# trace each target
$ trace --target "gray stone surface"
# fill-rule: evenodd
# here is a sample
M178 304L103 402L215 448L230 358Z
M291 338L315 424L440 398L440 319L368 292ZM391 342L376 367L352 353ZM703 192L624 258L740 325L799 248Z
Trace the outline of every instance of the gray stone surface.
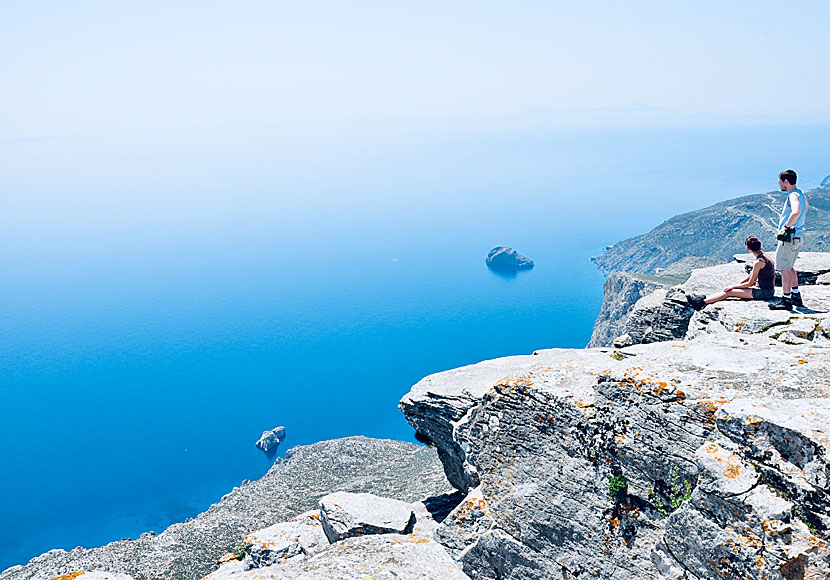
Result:
M539 351L534 355L488 361L424 378L401 402L401 407L421 438L443 448L442 458L449 478L469 495L436 530L436 536L472 579L589 578L624 580L635 578L787 579L830 578L830 555L827 544L830 521L830 469L826 458L830 437L830 351L813 341L796 345L782 344L764 332L731 331L723 327L688 340L632 346L616 352L604 349ZM624 478L626 492L612 494L613 477Z
M331 543L347 538L365 535L390 533L409 534L415 526L415 513L408 503L367 493L336 492L325 496L320 501L320 513L323 530Z
M469 580L441 545L430 537L419 534L400 535L395 533L348 538L337 543L327 550L300 562L289 562L260 569L244 570L240 565L230 568L222 567L204 580L415 580Z
M99 548L50 551L33 559L28 565L9 569L0 574L0 580L42 580L76 570L95 570L128 573L137 579L191 580L200 578L211 571L223 553L237 549L248 532L288 520L297 514L316 508L320 497L335 491L370 492L406 501L413 501L450 491L434 450L405 442L357 437L350 437L289 449L285 459L278 459L265 476L235 489L193 520L173 525L159 535L146 534L135 540L118 541Z
M734 299L708 306L698 313L689 305L688 296L694 294L708 295L720 291L725 287L739 282L746 274L748 256L739 254L732 263L694 270L687 281L668 290L657 289L634 304L623 328L635 344L673 340L696 334L700 329L700 325L715 320L730 329L747 324L746 332L756 332L758 328L775 323L783 317L768 309L766 302ZM813 284L819 276L830 269L830 253L804 252L795 265L803 284L800 288L806 305L795 310L799 313L818 316L830 309L830 293L827 286ZM721 307L726 303L731 304L727 310ZM719 318L725 314L726 318Z
M243 541L251 566L259 568L273 565L289 559L299 559L316 554L328 547L330 542L323 530L320 514L319 510L312 510L299 515L288 522L280 523L249 533Z
M286 434L285 428L282 425L271 430L264 431L262 435L255 445L265 453L270 458L275 458L279 446L285 438Z
M607 346L611 344L614 338L623 334L628 316L633 305L644 296L649 294L656 289L664 286L654 281L643 279L631 274L623 272L609 274L603 286L604 298L599 315L596 320L588 347Z

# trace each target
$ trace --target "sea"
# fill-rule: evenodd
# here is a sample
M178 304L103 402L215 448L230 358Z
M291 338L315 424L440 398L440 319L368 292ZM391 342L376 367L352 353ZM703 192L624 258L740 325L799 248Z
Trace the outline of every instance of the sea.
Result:
M0 140L0 571L52 548L95 547L194 517L243 481L261 477L272 464L254 445L263 431L282 425L288 434L280 450L353 434L414 442L413 431L397 408L398 400L423 376L463 365L551 347L585 347L601 304L603 276L590 261L610 244L645 232L674 215L737 196L776 189L778 171L795 168L804 187L816 186L830 171L827 127L706 126L588 127L500 123L359 123L140 128ZM489 249L506 244L535 261L535 268L512 275L494 272L484 265Z

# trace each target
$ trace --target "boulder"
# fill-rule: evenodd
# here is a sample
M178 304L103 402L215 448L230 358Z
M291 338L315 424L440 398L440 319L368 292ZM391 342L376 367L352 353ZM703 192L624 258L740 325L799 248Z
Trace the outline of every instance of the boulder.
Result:
M407 534L413 530L416 520L412 505L404 502L367 493L336 492L320 499L320 511L323 530L331 543L347 538L365 535L390 533Z
M256 443L256 447L262 450L270 460L276 456L277 449L286 436L285 428L282 425L271 430L264 431L259 439Z
M529 269L534 267L534 262L528 258L517 253L517 251L509 247L499 246L491 249L486 258L487 265L494 268L517 269Z
M247 535L243 543L250 558L252 566L258 568L269 566L290 559L301 559L319 552L328 547L330 543L323 530L319 511L310 511L299 515L288 522L280 523L258 530Z

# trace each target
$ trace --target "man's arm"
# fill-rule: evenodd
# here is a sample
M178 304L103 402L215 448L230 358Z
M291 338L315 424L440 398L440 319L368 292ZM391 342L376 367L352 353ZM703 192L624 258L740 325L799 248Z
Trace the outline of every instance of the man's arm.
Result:
M800 215L800 199L797 193L792 192L789 196L788 201L791 207L791 213L786 223L785 222L785 227L791 227L796 221Z

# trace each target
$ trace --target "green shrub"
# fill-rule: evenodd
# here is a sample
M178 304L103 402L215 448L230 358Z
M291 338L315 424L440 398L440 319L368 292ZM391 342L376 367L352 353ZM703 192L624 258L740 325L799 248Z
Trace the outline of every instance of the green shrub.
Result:
M628 484L626 478L623 476L611 476L609 479L609 491L612 496L616 498L621 498L626 496L627 492Z

